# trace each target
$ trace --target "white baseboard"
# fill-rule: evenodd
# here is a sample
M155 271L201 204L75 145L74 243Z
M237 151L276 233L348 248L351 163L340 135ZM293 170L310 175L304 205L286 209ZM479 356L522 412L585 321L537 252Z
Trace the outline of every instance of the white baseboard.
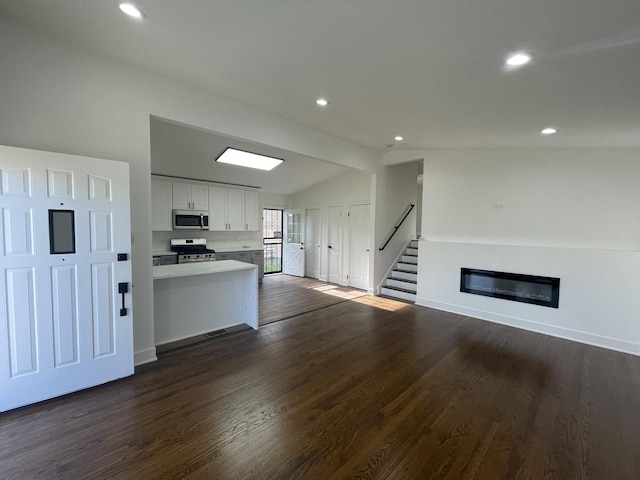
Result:
M321 275L318 279L319 281L328 282L328 278L325 274L324 276Z
M374 296L375 294L375 290L372 288L368 288L367 290L367 294L370 295Z
M536 322L524 319L457 305L423 298L417 298L415 303L418 305L452 313L460 314L470 317L552 336L634 355L640 356L640 344L635 343L615 338L603 336L582 331L574 330Z
M156 361L157 361L156 348L152 346L152 348L140 351L134 353L134 366L138 366Z

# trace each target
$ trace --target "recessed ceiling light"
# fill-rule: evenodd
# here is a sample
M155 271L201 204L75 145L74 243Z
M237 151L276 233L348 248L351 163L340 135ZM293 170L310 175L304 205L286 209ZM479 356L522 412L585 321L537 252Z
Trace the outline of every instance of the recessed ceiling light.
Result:
M532 58L529 54L522 52L518 52L509 56L505 63L509 66L521 66L526 64L530 62Z
M125 14L134 18L140 19L145 18L144 12L131 3L125 3L127 2L118 4L119 9Z
M547 128L542 129L540 133L543 135L551 135L557 133L557 131L556 129L551 127L547 127Z
M324 98L320 98L316 100L316 104L323 107L328 105L329 102L325 99Z
M399 136L395 136L394 139L397 141L403 141L404 138L403 137L398 135Z
M285 160L267 156L239 150L229 147L227 147L223 153L216 159L217 162L230 164L245 167L268 171L271 170L283 162Z

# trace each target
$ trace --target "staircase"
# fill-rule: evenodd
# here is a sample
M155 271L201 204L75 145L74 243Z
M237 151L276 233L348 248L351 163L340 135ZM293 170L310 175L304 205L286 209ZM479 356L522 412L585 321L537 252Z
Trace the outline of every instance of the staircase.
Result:
M417 284L418 250L418 244L417 240L412 240L399 259L394 268L387 277L384 284L380 290L380 295L396 299L408 301L415 303L416 298Z

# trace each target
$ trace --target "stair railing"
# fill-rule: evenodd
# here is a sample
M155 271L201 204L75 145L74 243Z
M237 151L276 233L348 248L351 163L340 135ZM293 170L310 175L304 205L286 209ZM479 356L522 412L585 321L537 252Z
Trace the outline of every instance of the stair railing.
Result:
M404 210L397 221L392 229L383 245L378 250L381 251L385 249L385 248L391 240L398 230L415 206L415 204L410 203Z

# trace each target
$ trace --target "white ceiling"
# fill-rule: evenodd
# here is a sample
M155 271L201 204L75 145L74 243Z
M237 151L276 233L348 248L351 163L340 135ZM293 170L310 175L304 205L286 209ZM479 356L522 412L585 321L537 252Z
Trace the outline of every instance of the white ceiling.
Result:
M184 81L382 152L398 133L406 140L395 148L640 146L640 0L341 0L135 0L147 14L146 20L140 23L121 15L113 0L0 0L0 13L117 58ZM506 53L520 49L530 50L535 56L534 62L518 70L506 71L501 67ZM538 131L549 124L560 130L555 136L541 137ZM323 95L332 103L320 110L313 101Z
M179 124L156 117L151 117L151 173L201 180L207 180L236 185L260 188L262 192L289 195L306 189L351 169L274 147L232 138L189 126ZM228 147L254 152L283 159L283 163L270 171L263 171L219 163L214 160Z

